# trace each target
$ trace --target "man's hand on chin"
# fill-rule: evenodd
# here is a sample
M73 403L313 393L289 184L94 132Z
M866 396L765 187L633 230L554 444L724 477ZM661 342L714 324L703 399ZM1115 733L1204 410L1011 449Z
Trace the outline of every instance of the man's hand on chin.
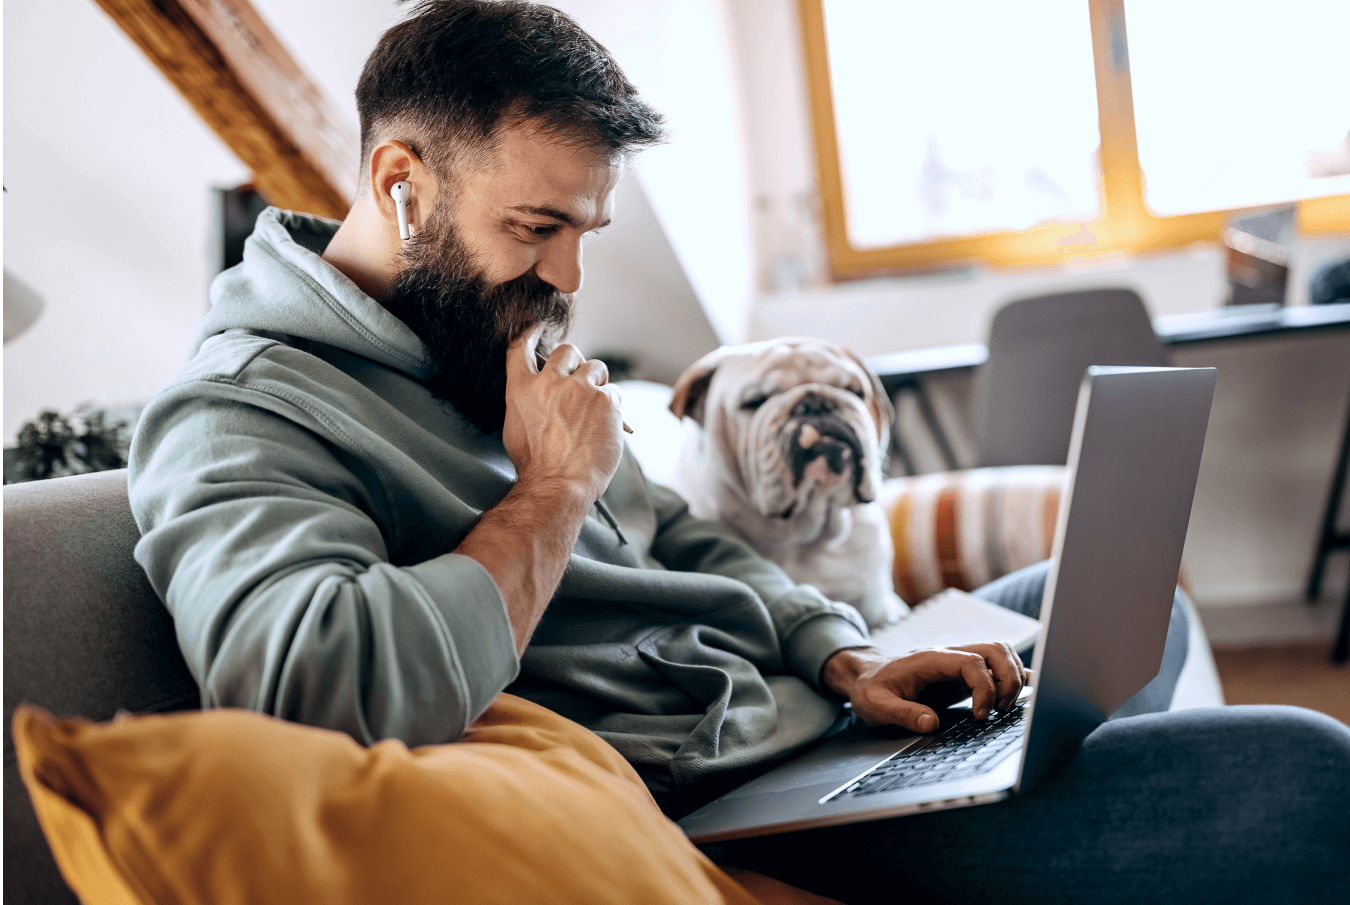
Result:
M604 492L618 466L623 450L618 389L609 384L607 366L600 360L586 360L577 348L566 343L557 347L541 365L536 358L536 348L542 328L538 326L513 342L507 352L506 416L503 428L503 443L521 482L560 482L576 487L592 503Z
M525 650L530 637L557 588L590 507L600 498L618 467L623 448L617 389L610 386L604 362L587 361L574 346L560 345L540 367L534 357L539 328L512 343L507 353L506 413L502 441L519 477L504 499L488 511L453 552L473 558L491 575L506 607L519 654Z
M899 725L916 732L931 732L938 727L937 714L916 699L928 686L959 681L969 688L975 717L985 719L994 708L1004 712L1012 707L1025 685L1031 684L1032 672L1024 667L1013 648L1004 642L990 642L954 648L920 650L895 659L873 648L857 648L838 651L826 661L821 678L829 689L849 700L856 716L866 723Z

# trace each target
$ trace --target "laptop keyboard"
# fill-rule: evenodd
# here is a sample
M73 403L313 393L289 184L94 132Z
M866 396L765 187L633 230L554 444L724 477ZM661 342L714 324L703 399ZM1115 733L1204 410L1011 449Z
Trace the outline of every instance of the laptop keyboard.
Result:
M832 797L867 795L921 785L967 778L992 767L1021 740L1024 720L1023 705L1019 704L1010 710L983 721L967 717L947 727L923 744L905 750L864 774Z

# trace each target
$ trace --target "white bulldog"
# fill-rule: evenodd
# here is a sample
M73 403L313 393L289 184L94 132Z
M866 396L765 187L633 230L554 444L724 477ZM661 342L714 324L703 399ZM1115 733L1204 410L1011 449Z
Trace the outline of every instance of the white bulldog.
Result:
M881 483L880 457L895 413L877 377L855 353L815 338L786 338L715 350L691 365L676 382L670 409L677 417L690 417L701 429L681 453L671 485L687 499L694 516L718 522L785 570L796 582L813 585L829 598L854 605L872 628L898 620L906 610L892 587L892 544L884 515L876 501Z

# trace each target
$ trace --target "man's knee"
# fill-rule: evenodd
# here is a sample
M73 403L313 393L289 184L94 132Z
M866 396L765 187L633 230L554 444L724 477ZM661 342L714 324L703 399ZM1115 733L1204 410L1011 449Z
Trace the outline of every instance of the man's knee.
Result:
M1278 705L1248 705L1222 708L1221 712L1248 716L1257 721L1262 732L1282 742L1281 747L1288 750L1282 762L1269 765L1280 772L1288 771L1335 781L1332 785L1350 795L1350 727L1326 715L1306 708Z
M1342 859L1350 849L1350 824L1345 815L1350 812L1350 728L1326 715L1302 708L1272 705L1253 705L1193 711L1200 717L1191 732L1191 756L1208 773L1219 772L1230 788L1231 821L1290 844L1306 846L1310 859L1320 850L1325 856L1338 851Z
M1261 783L1285 777L1298 777L1350 795L1350 727L1311 709L1278 705L1242 705L1148 714L1103 724L1084 741L1083 749L1090 757L1118 755L1139 760L1142 752L1166 751L1165 761L1175 764L1191 764L1207 771L1231 769L1249 773L1251 781Z
M974 596L1034 618L1038 616L1052 560L1046 560L1010 573L973 591Z

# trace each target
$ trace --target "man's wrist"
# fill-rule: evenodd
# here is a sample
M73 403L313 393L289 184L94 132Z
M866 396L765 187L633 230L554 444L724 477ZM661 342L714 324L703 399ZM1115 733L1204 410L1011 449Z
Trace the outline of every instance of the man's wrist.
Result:
M527 497L539 501L547 501L555 511L578 511L584 514L594 502L590 488L580 481L572 480L557 474L526 472L518 476L512 495L519 497Z
M823 665L821 675L821 685L846 701L850 698L852 689L862 674L882 654L876 648L868 646L841 649L830 655Z

